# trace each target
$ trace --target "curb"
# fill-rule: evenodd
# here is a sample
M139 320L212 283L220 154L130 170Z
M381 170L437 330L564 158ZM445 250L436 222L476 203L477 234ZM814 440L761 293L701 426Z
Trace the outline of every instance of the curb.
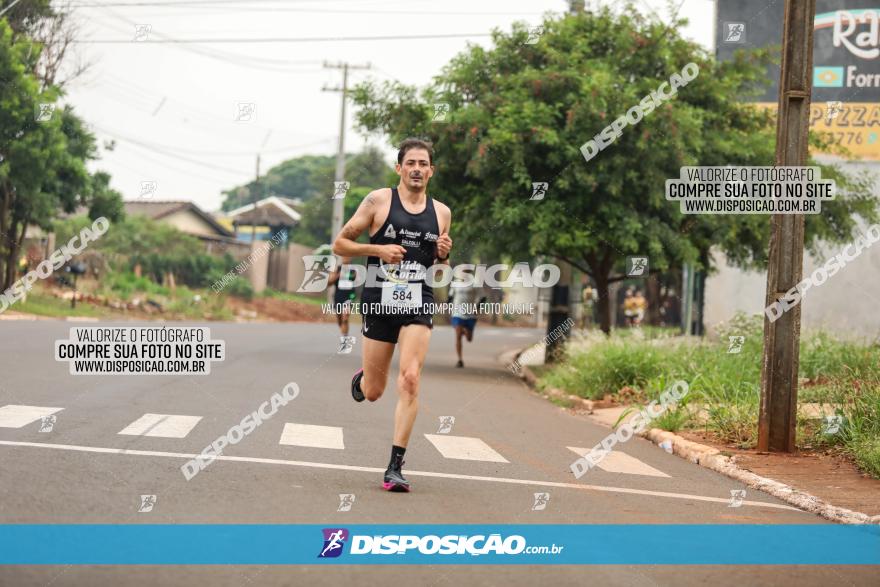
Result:
M780 482L756 474L741 468L736 464L735 459L721 454L718 449L691 441L666 430L654 428L638 434L658 445L669 440L672 445L672 453L699 465L738 481L750 487L767 493L803 510L834 522L846 524L880 524L880 515L872 516L833 505L815 496ZM607 402L596 402L567 394L559 390L550 390L553 397L560 395L566 398L575 398L583 404L589 405L588 413L609 405L599 405ZM534 390L536 377L527 366L521 364L518 376ZM595 423L604 426L604 422Z
M536 377L528 367L524 365L519 365L519 369L516 371L509 369L516 376L523 380L534 390L540 394L559 400L569 402L575 407L584 410L589 414L593 413L594 409L598 409L610 407L614 405L603 400L589 400L572 394L568 394L556 388L552 388L542 391L537 390L535 385L536 381ZM498 359L500 362L509 366L515 362L523 351L512 351L502 354Z
M656 428L652 428L639 434L657 444L667 441L672 443L673 453L694 463L722 474L753 488L767 493L801 509L835 522L847 524L880 524L880 515L872 516L833 505L815 496L785 484L756 474L741 468L735 463L735 459L721 454L718 449L687 440L671 432Z

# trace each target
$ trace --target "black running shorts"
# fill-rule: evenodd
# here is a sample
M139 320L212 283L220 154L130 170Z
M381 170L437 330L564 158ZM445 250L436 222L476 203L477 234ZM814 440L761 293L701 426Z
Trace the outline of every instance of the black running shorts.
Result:
M404 314L362 314L362 333L364 337L379 341L397 344L400 330L404 326L420 324L432 329L432 315L421 313Z

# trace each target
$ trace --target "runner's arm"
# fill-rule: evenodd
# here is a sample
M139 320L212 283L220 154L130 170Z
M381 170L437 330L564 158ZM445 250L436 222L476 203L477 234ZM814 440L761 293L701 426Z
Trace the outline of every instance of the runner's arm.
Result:
M452 241L448 234L451 227L451 210L445 205L439 202L440 206L439 221L440 235L440 239L438 239L437 261L442 264L450 264L449 257L451 253ZM442 242L445 248L448 242L447 252L444 259L440 258L442 254L438 247Z
M380 245L356 243L356 239L365 231L368 231L372 223L378 197L374 191L362 201L352 218L345 224L333 243L332 252L338 255L346 257L371 256L379 256Z

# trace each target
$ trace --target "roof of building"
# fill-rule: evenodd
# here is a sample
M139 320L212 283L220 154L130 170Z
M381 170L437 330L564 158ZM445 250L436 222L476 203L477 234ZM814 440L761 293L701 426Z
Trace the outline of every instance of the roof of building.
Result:
M221 236L230 237L234 237L234 233L219 223L209 214L204 211L191 201L153 201L137 200L137 201L124 201L124 210L126 215L143 215L154 220L159 220L172 214L177 212L186 210L191 211L199 216L206 222Z
M302 215L292 207L298 204L297 200L275 196L271 196L253 203L237 208L227 213L227 218L236 224L243 225L294 226L298 224Z

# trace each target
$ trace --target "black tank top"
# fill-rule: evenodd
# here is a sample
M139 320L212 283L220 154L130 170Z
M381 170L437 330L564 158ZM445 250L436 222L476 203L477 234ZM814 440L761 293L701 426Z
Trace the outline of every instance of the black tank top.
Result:
M408 212L402 205L397 188L392 188L391 204L387 218L376 233L370 236L370 244L399 244L407 250L400 265L386 265L379 257L371 256L367 259L368 279L362 295L363 303L380 303L382 295L382 286L370 286L369 274L376 272L377 282L403 280L413 283L422 283L422 305L434 302L433 290L425 281L426 270L433 264L436 257L436 242L439 235L439 225L432 198L427 195L425 209L416 214Z

